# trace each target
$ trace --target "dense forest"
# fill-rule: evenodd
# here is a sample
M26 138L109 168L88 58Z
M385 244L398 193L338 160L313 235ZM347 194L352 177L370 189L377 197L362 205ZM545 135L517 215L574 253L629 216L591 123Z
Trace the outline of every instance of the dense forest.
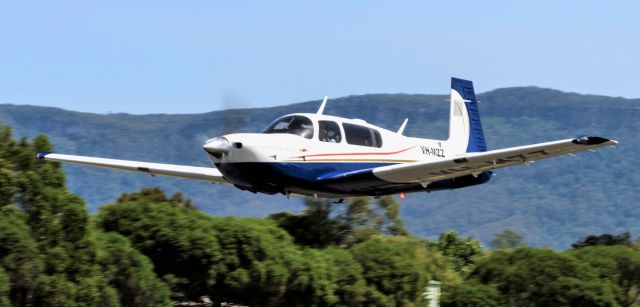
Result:
M15 140L9 127L0 128L0 306L165 306L185 304L234 304L258 306L421 306L426 303L425 288L431 279L442 282L441 306L636 306L640 304L640 244L632 239L629 233L593 235L577 240L570 250L559 252L551 249L526 247L520 234L511 230L500 231L491 242L491 249L484 249L479 240L445 231L434 241L409 234L399 214L399 205L391 196L378 199L356 198L341 207L326 201L306 199L304 210L296 214L285 212L262 218L219 217L202 213L195 203L178 192L170 196L157 187L123 194L112 204L102 206L96 214L89 214L82 199L67 190L65 175L59 164L37 160L34 153L54 150L47 137L40 135L32 139Z
M570 93L532 87L503 88L478 95L481 115L489 149L494 149L574 137L581 134L599 135L620 141L620 146L537 162L529 167L516 167L497 171L489 183L459 190L412 194L402 200L400 214L408 231L435 240L443 230L454 229L463 235L472 235L488 246L494 235L504 229L512 229L521 234L528 245L538 247L547 246L557 249L568 249L576 239L595 233L640 233L640 212L637 207L640 196L640 173L636 162L639 158L640 139L636 136L640 128L640 100ZM212 166L201 148L206 139L229 131L257 132L278 116L295 112L315 112L321 101L311 101L292 105L255 109L236 109L198 114L157 114L143 115L82 113L44 107L0 105L0 123L11 125L17 138L47 134L61 153L189 165ZM166 178L65 164L64 169L68 176L68 189L84 199L90 212L96 214L99 206L110 203L122 193L156 185L171 194L179 192L192 199L203 212L220 216L263 217L282 211L300 213L305 207L299 199L280 196L255 195L226 186L172 178ZM359 118L395 131L408 116L407 135L440 139L447 137L449 106L447 95L372 94L329 99L325 114Z

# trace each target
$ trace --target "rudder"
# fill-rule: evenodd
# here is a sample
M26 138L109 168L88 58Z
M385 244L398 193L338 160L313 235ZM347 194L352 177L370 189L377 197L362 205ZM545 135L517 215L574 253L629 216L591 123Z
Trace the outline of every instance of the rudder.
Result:
M448 143L450 148L456 153L473 152L483 152L487 150L485 139L479 112L478 104L472 82L468 80L453 78L451 80L451 97L450 126Z

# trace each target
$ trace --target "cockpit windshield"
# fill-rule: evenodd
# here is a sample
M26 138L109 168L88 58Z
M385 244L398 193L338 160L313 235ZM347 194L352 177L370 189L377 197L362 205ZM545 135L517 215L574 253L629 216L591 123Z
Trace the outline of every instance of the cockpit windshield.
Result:
M299 135L308 139L312 138L314 133L312 121L308 118L303 116L296 115L294 116L289 116L278 119L272 123L266 128L263 131L263 133L283 133Z

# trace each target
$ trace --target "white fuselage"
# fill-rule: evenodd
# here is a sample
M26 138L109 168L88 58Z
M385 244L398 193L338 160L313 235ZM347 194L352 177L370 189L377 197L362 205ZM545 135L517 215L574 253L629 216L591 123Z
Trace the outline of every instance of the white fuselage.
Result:
M286 121L293 117L308 119L305 132L299 134L287 133L269 132L267 127L263 133L250 133L230 134L223 136L230 143L230 149L222 155L209 154L209 157L226 178L239 187L261 192L280 193L294 193L344 196L345 191L338 186L326 187L318 184L318 180L329 178L333 175L356 172L380 166L421 161L437 161L455 155L447 150L447 141L407 137L395 132L369 124L362 120L316 114L298 113L284 116L273 122ZM331 139L326 138L326 126L330 126L334 129ZM365 189L360 193L355 191L354 194L373 194ZM370 128L368 140L366 130Z

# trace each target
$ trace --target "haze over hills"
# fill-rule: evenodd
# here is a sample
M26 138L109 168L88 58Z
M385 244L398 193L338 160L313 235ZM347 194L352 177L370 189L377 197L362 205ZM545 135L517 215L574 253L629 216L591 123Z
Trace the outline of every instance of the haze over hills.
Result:
M486 244L497 231L509 228L522 234L529 245L566 248L578 238L591 234L628 231L640 236L640 211L638 207L640 168L635 161L639 161L640 100L569 93L533 87L502 88L479 95L480 111L489 149L494 149L574 137L582 134L603 136L621 141L617 148L580 153L575 157L561 157L535 163L531 166L500 170L489 184L457 190L410 195L402 201L401 213L409 230L414 234L432 237L445 230L452 230L481 239ZM321 101L312 101L284 106L255 109L241 109L184 115L165 115L91 114L35 106L0 105L0 124L10 124L18 137L47 133L58 152L72 154L189 165L211 166L200 146L208 138L222 134L222 129L237 132L257 132L280 115L297 112L314 112ZM80 166L66 165L70 190L82 196L92 212L101 204L113 202L118 195L147 186L159 186L171 193L181 191L194 200L203 211L218 215L260 216L283 211L297 211L303 208L299 199L251 194L228 186L220 186L202 182L158 177ZM449 96L437 95L374 94L330 99L325 114L359 118L391 130L397 129L405 117L410 118L405 135L443 139L448 135Z

